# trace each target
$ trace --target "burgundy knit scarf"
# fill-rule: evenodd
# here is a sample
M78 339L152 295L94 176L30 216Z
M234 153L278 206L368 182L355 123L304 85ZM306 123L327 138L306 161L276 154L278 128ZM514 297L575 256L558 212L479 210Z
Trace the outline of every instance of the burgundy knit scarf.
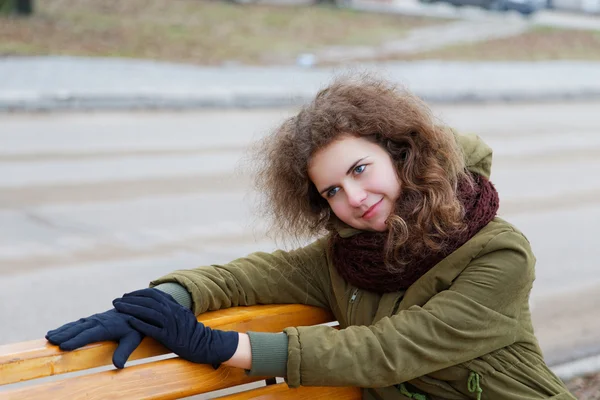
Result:
M351 284L362 289L379 293L392 292L406 289L434 266L469 240L495 217L499 206L499 198L494 186L485 178L481 176L475 176L475 186L464 184L459 184L458 197L464 206L467 229L461 233L448 238L446 245L440 252L426 254L394 272L390 272L384 262L384 248L387 237L387 232L363 232L347 238L343 238L337 233L333 235L329 243L332 260L337 270L342 277Z

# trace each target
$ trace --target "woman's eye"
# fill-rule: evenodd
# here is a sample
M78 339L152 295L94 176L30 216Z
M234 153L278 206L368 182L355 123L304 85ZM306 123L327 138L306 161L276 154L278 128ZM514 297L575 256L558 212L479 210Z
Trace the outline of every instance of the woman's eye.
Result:
M337 187L330 189L326 194L327 197L330 198L334 196L337 192L340 189Z
M360 165L354 168L354 173L359 174L361 174L366 169L366 165Z

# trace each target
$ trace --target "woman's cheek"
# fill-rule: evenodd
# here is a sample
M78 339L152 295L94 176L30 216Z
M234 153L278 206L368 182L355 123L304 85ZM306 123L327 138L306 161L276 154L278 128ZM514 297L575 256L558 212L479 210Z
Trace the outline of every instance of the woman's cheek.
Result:
M340 219L344 220L345 218L344 211L343 207L341 203L338 199L333 199L331 200L330 201L330 206L335 215Z

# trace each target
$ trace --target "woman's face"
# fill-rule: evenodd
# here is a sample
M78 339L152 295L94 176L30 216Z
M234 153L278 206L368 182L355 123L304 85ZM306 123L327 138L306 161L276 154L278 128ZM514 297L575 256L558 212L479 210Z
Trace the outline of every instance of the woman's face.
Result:
M333 142L313 155L308 167L308 174L318 191L328 202L332 210L340 220L356 229L374 231L383 231L387 230L386 220L394 208L396 201L400 197L401 186L390 155L381 146L365 139L348 135L344 135L341 139Z

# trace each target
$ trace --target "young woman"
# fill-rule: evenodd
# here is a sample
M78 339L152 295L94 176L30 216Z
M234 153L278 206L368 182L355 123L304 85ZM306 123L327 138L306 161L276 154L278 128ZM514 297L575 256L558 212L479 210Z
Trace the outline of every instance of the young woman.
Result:
M255 253L227 264L176 271L150 283L150 287L113 300L114 309L66 325L48 333L46 338L66 351L100 340L114 340L120 343L112 359L120 369L144 335L151 336L182 357L196 363L225 364L247 369L252 374L285 377L290 386L360 386L368 399L574 399L545 363L532 328L528 300L534 277L535 260L528 241L513 225L497 217L498 194L489 180L492 150L475 136L461 136L436 121L424 103L411 94L388 83L371 78L337 80L262 142L257 171L258 189L266 195L263 210L280 233L299 239L319 237L310 245L290 252ZM195 314L228 307L270 303L301 303L330 309L344 329L338 330L326 326L290 327L280 334L213 331L196 321Z

